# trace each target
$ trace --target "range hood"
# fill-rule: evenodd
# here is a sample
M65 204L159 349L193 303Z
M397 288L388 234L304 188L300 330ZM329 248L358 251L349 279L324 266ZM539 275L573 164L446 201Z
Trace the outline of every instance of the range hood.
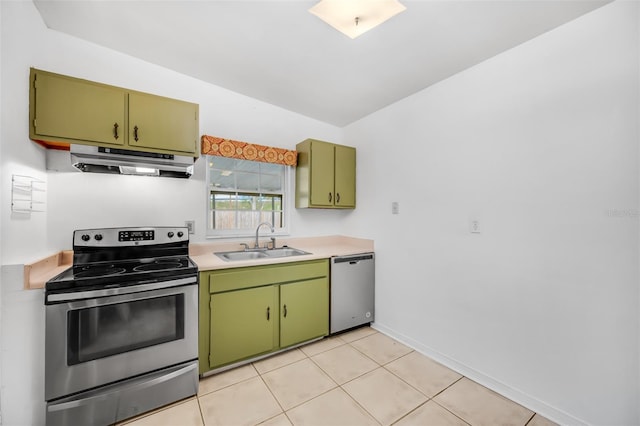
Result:
M77 169L84 172L139 175L188 178L192 176L195 161L193 157L135 151L84 145L71 145L70 149L72 165Z

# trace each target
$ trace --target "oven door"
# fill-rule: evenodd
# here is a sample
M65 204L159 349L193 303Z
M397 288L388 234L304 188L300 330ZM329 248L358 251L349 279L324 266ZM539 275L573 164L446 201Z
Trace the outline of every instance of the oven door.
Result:
M189 361L197 359L198 307L197 276L175 280L125 287L73 293L47 295L45 345L45 397L47 401Z

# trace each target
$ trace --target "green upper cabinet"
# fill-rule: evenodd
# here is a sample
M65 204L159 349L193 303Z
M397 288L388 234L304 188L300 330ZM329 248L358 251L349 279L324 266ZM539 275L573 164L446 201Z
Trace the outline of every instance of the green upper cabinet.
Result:
M30 138L49 146L76 144L92 145L198 157L199 106L195 104L56 74L31 68L30 78Z
M295 146L298 153L298 164L296 170L296 208L355 208L356 202L356 152L355 148L312 139L308 139Z
M69 140L73 143L81 143L104 144L120 146L124 145L126 137L126 113L127 93L121 90L81 80L44 72L32 70L32 90L30 138L37 139Z
M334 192L335 151L333 144L317 141L311 141L309 144L309 169L310 175L309 188L310 186L309 194L310 204L313 206L332 207L334 204Z
M198 105L168 98L139 93L129 93L129 145L136 148L159 149L165 151L176 151L193 154L198 140Z
M334 185L336 194L335 205L338 207L351 208L355 208L356 202L356 152L355 148L339 145L335 145L335 181Z

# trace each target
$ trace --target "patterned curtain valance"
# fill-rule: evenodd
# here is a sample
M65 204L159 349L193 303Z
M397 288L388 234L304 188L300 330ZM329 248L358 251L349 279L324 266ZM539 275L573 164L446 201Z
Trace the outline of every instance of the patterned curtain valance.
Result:
M240 159L295 166L297 163L297 152L294 150L289 150L265 146L211 136L203 135L201 139L201 153L207 155L212 155Z

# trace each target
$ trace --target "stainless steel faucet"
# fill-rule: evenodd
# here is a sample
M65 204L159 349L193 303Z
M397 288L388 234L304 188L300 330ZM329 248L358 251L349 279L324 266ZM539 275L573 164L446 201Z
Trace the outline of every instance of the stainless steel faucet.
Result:
M260 227L264 225L268 225L269 226L272 233L274 232L274 227L268 222L264 222L259 224L256 230L256 233L255 244L254 248L259 248L259 233ZM271 239L274 243L274 249L275 247L275 239Z

